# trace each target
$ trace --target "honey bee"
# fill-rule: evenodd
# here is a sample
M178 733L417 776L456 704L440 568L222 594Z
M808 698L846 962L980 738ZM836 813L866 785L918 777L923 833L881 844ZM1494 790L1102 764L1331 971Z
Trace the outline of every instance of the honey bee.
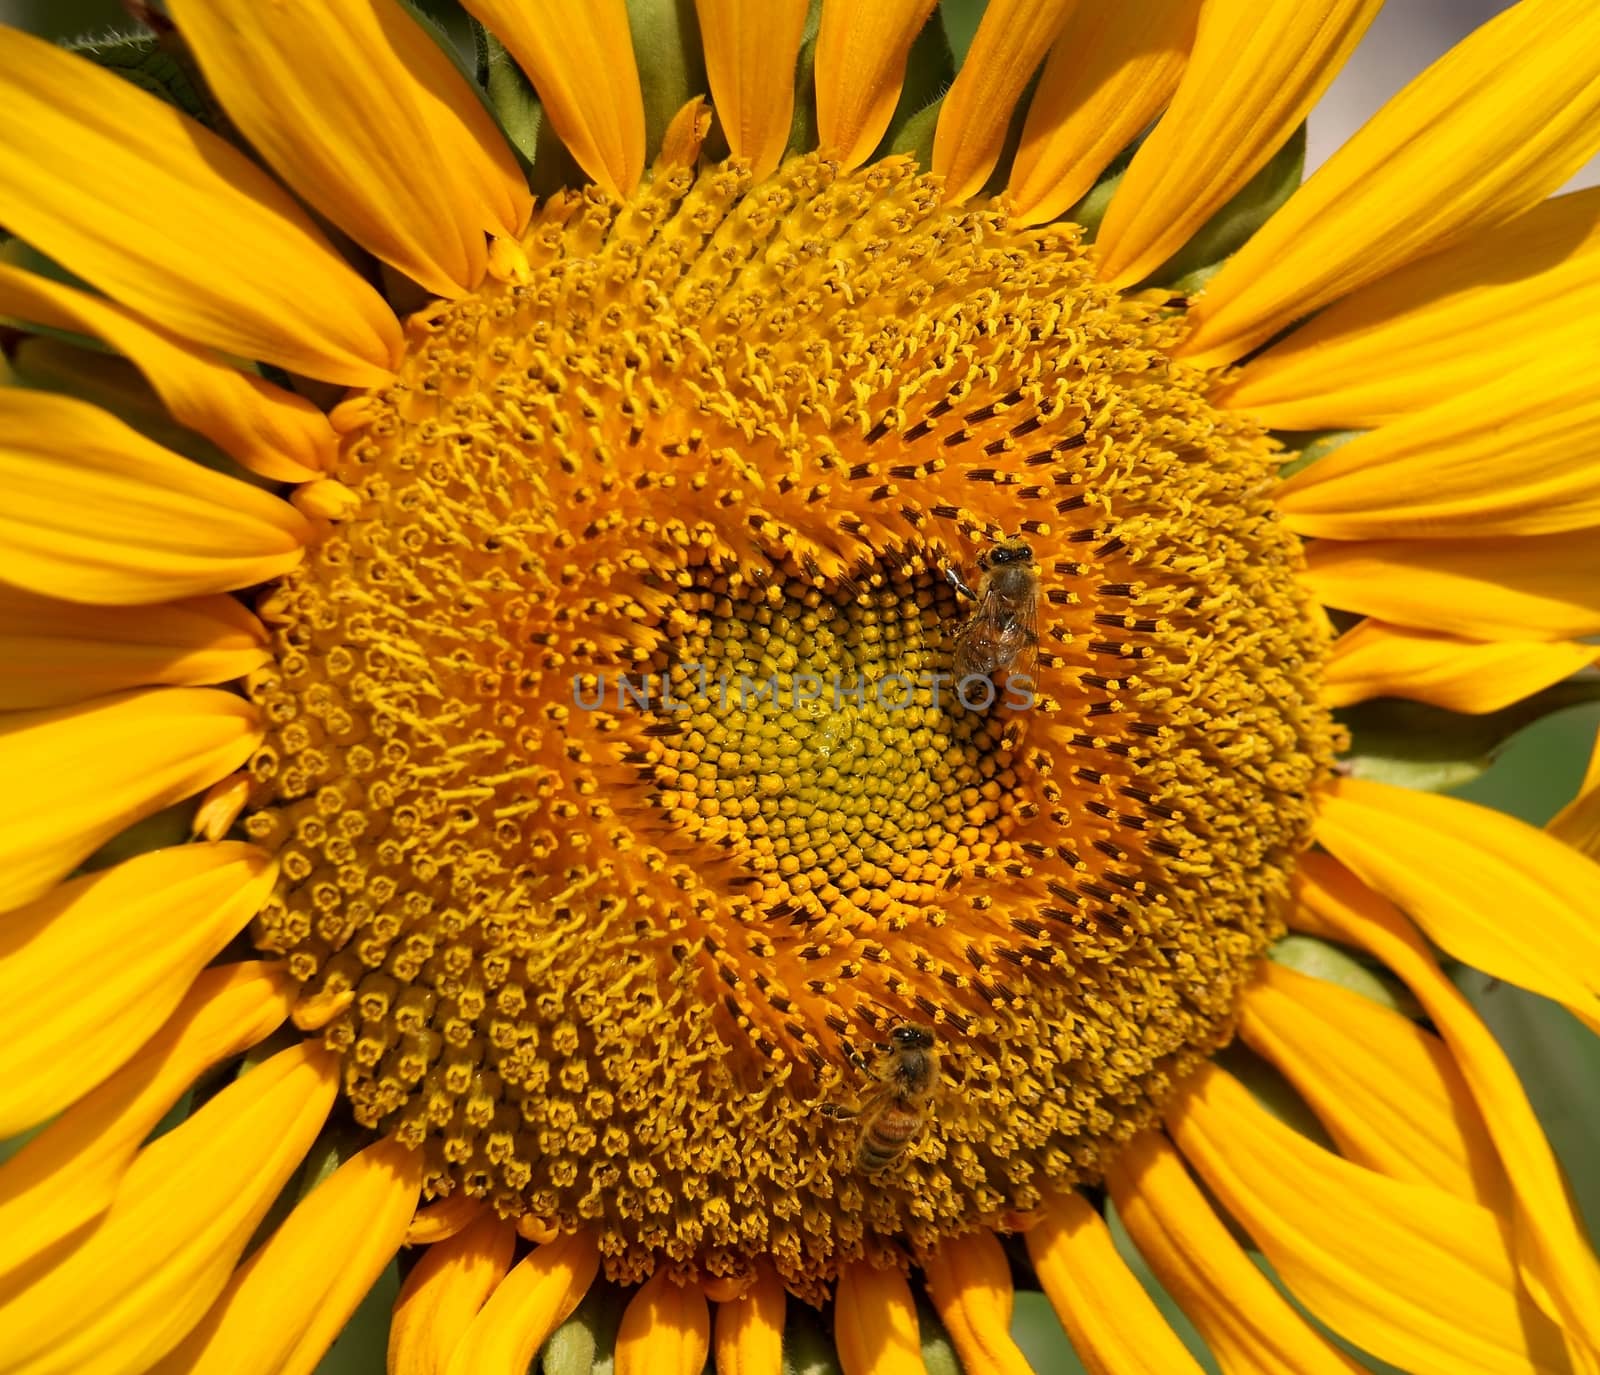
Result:
M1037 645L1037 606L1040 572L1030 545L1019 536L1000 540L977 561L981 575L975 591L956 568L946 569L946 577L958 594L977 602L977 608L957 633L954 652L954 672L958 681L974 676L989 677L1012 668L1022 656L1031 654Z
M859 1110L828 1104L822 1112L837 1120L860 1120L860 1130L855 1166L864 1173L876 1173L892 1165L919 1134L931 1116L939 1085L940 1066L934 1031L923 1025L903 1024L892 1029L889 1042L878 1047L879 1055L875 1065L849 1049L851 1062L874 1081Z

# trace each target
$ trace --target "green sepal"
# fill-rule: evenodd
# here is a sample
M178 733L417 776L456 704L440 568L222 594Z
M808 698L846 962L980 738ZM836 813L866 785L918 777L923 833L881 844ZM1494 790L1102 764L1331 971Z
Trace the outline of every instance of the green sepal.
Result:
M1343 947L1312 936L1294 934L1283 937L1271 947L1267 955L1274 963L1346 989L1414 1020L1422 1018L1422 1008L1403 983Z
M912 44L908 57L906 72L895 110L874 154L874 160L895 152L917 151L898 147L898 143L908 124L931 109L937 110L939 100L953 81L954 67L942 28L938 22L930 22L923 27ZM925 155L920 159L924 169L929 165L930 157ZM931 129L927 137L927 152L931 154Z
M541 1351L539 1369L546 1375L609 1375L613 1365L616 1339L627 1300L627 1293L602 1279L591 1285L578 1307L550 1336Z
M1031 1369L1036 1372L1048 1372L1052 1375L1087 1375L1086 1370L1063 1329L1046 1295L1034 1289L1018 1289L1014 1296L1010 1333Z
M1600 701L1600 679L1578 679L1562 682L1496 712L1468 715L1406 699L1382 699L1353 706L1335 713L1336 718L1352 732L1352 748L1343 759L1352 776L1424 791L1443 791L1471 781L1486 771L1501 748L1519 731L1555 711Z
M1162 286L1187 296L1196 293L1219 271L1226 260L1241 248L1299 187L1303 179L1306 144L1306 126L1303 122L1270 160L1167 261L1139 285Z
M134 32L79 39L67 45L69 50L118 76L207 126L216 128L216 111L188 51L176 33Z
M832 1339L816 1312L803 1303L790 1302L787 1308L782 1344L783 1354L783 1375L843 1375Z
M924 171L931 169L933 141L943 101L942 96L907 120L900 128L890 143L889 150L891 154L912 156Z
M529 166L536 165L543 118L542 106L531 84L503 44L481 24L473 21L477 84L485 93L487 106L514 149Z
M469 21L458 5L451 3L427 5L418 0L400 0L401 5L452 62L470 85L474 80L473 62L469 51L462 46L470 40L474 48L477 36L471 32Z
M821 17L821 0L810 0L796 63L793 114L786 149L787 156L814 150L819 143L815 98L815 52Z
M963 1375L963 1369L945 1325L921 1288L916 1291L916 1303L921 1353L926 1375Z
M693 0L627 0L628 18L641 85L645 123L647 162L654 156L673 117L694 97L708 90L698 26Z
M1237 1039L1214 1057L1214 1063L1240 1081L1259 1105L1272 1116L1301 1135L1328 1150L1336 1151L1331 1139L1317 1117L1288 1080L1270 1063Z
M1145 136L1141 135L1121 151L1105 169L1095 183L1076 204L1067 210L1062 218L1076 223L1084 228L1084 242L1093 242L1112 199Z
M1368 431L1358 429L1329 430L1293 432L1276 432L1274 437L1279 440L1290 453L1279 467L1279 478L1285 480Z
M965 60L987 6L988 0L943 0L939 7L939 18L955 67L959 68Z

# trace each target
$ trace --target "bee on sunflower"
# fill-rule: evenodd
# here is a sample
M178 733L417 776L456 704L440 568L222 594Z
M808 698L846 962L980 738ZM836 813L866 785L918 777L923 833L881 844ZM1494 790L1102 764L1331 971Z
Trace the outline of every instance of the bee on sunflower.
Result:
M1129 1265L1138 1253L1227 1372L1354 1372L1352 1349L1419 1375L1600 1370L1600 1268L1521 1084L1439 954L1558 1001L1600 1030L1600 886L1590 792L1546 832L1434 790L1462 722L1489 734L1587 694L1598 632L1600 193L1548 197L1600 146L1600 11L1588 0L1522 0L1425 71L1302 186L1303 120L1376 14L1379 0L992 0L981 12L928 0L468 0L475 63L396 0L168 0L148 36L73 52L0 30L0 87L16 136L0 148L0 309L8 328L0 448L0 907L0 1134L34 1133L0 1169L0 1375L309 1372L397 1254L405 1270L387 1349L393 1375L561 1375L610 1359L618 1375L773 1375L816 1359L852 1375L1027 1371L1010 1326L1017 1285L1044 1293L1086 1368L1115 1375L1200 1369ZM974 700L948 690L956 668L1011 689ZM1422 751L1374 744L1409 719Z

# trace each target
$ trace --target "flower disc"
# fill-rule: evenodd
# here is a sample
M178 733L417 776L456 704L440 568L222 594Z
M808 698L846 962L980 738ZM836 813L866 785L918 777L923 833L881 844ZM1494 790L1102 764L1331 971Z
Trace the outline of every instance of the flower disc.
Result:
M1167 359L1180 326L1160 301L1097 286L1074 225L1016 231L999 209L941 208L937 183L897 160L847 174L812 156L757 184L733 164L701 174L666 165L627 203L567 194L542 209L506 279L416 316L397 383L346 405L340 479L358 502L263 600L276 658L250 685L269 723L248 832L282 856L282 880L255 933L304 983L301 1019L343 1055L346 1094L358 1120L424 1151L433 1193L464 1189L543 1226L597 1225L612 1276L632 1281L664 1259L715 1276L770 1256L791 1288L816 1295L844 1261L992 1224L1100 1171L1117 1143L1150 1121L1175 1081L1227 1038L1240 982L1273 937L1334 739L1316 690L1326 628L1296 584L1297 546L1269 508L1273 447L1246 422L1207 405L1207 375ZM1001 537L1025 538L1038 566L1037 654L997 673L997 701L964 702L948 681L956 639L975 609L952 588ZM884 1170L857 1166L861 1124L823 1109L872 1107L876 1087L851 1062L900 1017L934 1029L941 1069L925 1123Z

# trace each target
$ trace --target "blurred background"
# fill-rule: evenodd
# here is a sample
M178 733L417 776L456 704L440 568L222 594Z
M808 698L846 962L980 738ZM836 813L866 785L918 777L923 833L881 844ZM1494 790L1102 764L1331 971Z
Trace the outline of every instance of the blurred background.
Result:
M1516 1062L1535 1106L1572 1179L1574 1192L1593 1232L1600 1232L1600 1041L1561 1008L1464 969L1458 979ZM1467 33L1508 6L1509 0L1390 0L1309 120L1308 171L1321 163L1413 76ZM1453 791L1541 826L1574 795L1600 723L1600 706L1561 711L1515 736L1484 775ZM0 21L53 37L72 37L126 24L118 0L0 0ZM319 1375L382 1375L387 1313L398 1282L392 1267L321 1368ZM1040 1295L1022 1295L1018 1306L1017 1335L1041 1372L1082 1370L1062 1347L1059 1329ZM1599 155L1568 183L1568 190L1600 184ZM1162 1294L1156 1298L1185 1335L1193 1334ZM1208 1372L1217 1370L1208 1353L1197 1353Z

